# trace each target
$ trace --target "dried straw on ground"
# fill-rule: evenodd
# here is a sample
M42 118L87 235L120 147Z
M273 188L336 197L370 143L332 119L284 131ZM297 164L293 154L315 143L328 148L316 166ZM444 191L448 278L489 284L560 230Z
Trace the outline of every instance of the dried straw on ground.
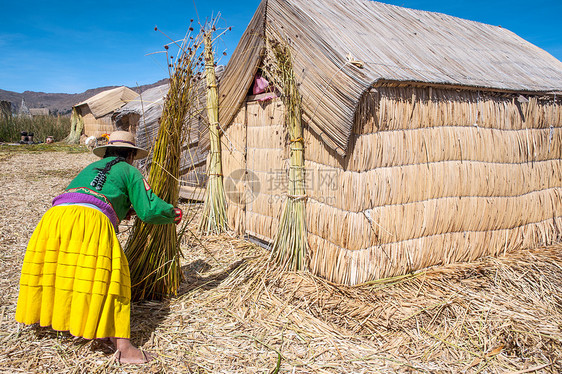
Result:
M72 337L46 328L24 327L14 321L19 275L26 245L33 229L51 202L82 168L96 159L89 153L20 153L22 148L7 152L0 148L0 183L3 187L0 203L7 214L0 215L0 318L0 373L56 372L61 373L265 373L274 369L281 354L280 371L300 373L510 373L558 373L562 371L562 249L560 245L521 251L515 255L483 259L468 265L439 267L411 275L354 287L334 285L305 273L280 274L267 263L268 253L244 241L224 235L206 237L200 246L185 239L181 244L183 253L182 268L185 278L176 297L164 302L133 303L132 322L132 341L144 349L159 353L158 359L149 366L118 365L113 358L113 352L102 344ZM120 237L124 243L130 232L130 223L123 222ZM13 176L22 164L26 164L26 172ZM188 205L180 204L187 212Z

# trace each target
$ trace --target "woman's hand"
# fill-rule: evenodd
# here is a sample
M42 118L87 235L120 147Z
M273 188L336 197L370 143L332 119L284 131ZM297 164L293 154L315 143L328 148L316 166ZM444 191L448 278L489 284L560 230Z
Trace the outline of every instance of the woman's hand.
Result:
M183 213L181 209L179 208L174 208L175 215L174 222L176 225L180 223L182 219L183 215Z

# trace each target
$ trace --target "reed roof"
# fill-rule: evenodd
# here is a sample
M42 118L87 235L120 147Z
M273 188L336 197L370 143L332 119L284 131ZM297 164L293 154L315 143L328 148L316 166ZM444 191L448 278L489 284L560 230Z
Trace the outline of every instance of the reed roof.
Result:
M116 88L104 91L97 94L84 101L79 103L74 106L76 108L83 106L88 106L90 110L96 119L104 116L123 106L130 101L136 98L139 94L125 86L121 86Z
M265 47L265 36L284 39L289 42L292 49L294 69L300 81L304 115L313 130L321 135L327 144L341 154L346 153L355 113L359 100L368 88L380 82L415 82L434 85L448 85L517 92L559 92L562 88L562 63L545 51L526 41L507 29L437 13L404 8L367 0L263 0L242 37L227 66L220 88L220 119L223 124L230 123L244 99L263 58Z
M164 84L146 90L119 109L115 111L112 117L117 126L122 118L131 114L137 114L141 116L139 123L144 124L149 127L153 125L157 128L162 111L165 97L169 89L169 84Z
M47 108L29 108L30 114L33 116L38 116L42 115L44 116L49 115L49 109Z

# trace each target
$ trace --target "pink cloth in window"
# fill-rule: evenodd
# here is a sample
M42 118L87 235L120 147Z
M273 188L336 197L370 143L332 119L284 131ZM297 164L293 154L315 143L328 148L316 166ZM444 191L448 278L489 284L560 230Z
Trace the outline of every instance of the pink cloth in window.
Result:
M259 94L265 92L267 87L268 87L269 83L266 79L261 76L256 75L254 84L253 89L253 91L252 91L254 95Z

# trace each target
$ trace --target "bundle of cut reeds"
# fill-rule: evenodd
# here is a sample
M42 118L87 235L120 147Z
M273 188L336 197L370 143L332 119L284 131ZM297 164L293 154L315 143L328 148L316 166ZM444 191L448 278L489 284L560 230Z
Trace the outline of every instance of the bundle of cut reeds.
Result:
M84 128L84 121L81 115L77 112L76 108L73 107L71 117L71 126L69 135L66 137L65 142L69 144L79 144L81 134Z
M218 92L214 58L212 43L212 29L205 33L204 38L205 50L204 48L205 67L205 71L207 86L207 116L209 129L210 147L207 172L209 177L206 189L204 206L200 223L200 231L204 234L218 234L227 230L226 198L223 183L220 135L220 128L218 119Z
M168 57L170 73L170 87L163 110L157 139L153 150L152 163L148 180L155 194L170 204L176 205L179 197L179 176L181 149L184 135L184 124L189 114L195 91L194 74L198 66L200 37L193 37L188 33L180 46L175 41L171 44L179 47L178 56L174 64L172 56ZM180 258L181 254L175 224L158 225L148 224L136 219L125 250L130 268L133 300L146 299L158 299L176 293L181 280Z
M287 198L272 249L271 258L284 269L290 271L301 270L305 268L308 247L306 221L305 204L306 200L304 168L304 144L301 111L301 98L292 66L292 60L290 48L286 43L270 42L269 45L272 51L275 62L271 74L282 93L282 99L286 108L285 121L289 134L290 150L289 187Z

